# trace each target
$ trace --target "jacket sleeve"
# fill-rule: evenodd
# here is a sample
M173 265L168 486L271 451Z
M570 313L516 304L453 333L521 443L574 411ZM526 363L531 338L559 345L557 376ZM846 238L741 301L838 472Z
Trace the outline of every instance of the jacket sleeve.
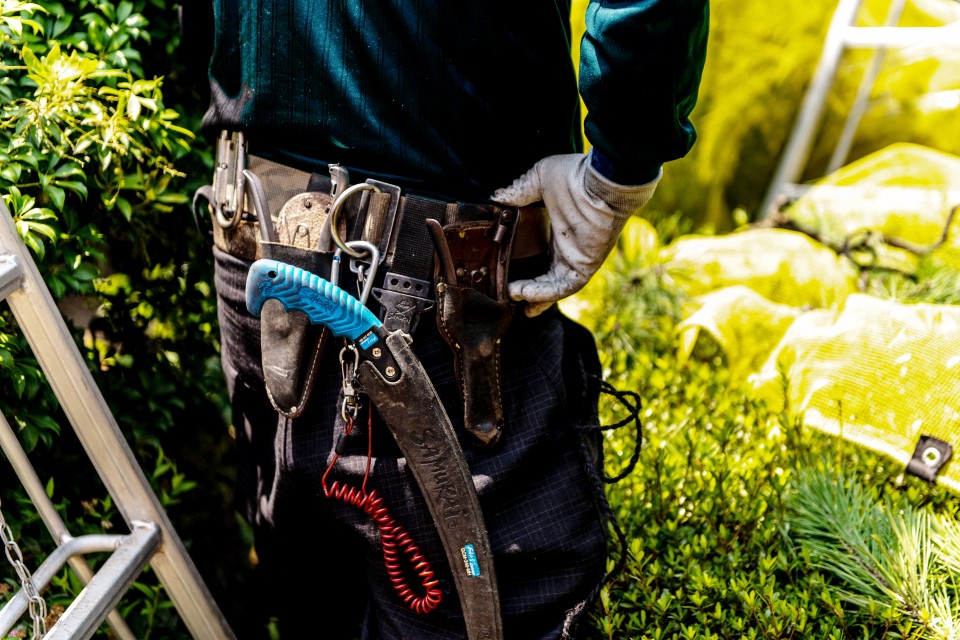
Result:
M709 19L709 0L591 0L586 11L586 31L581 46L580 91L588 110L584 132L594 148L591 163L601 174L619 184L642 184L656 178L662 163L685 156L697 137L689 116L695 105L705 59Z

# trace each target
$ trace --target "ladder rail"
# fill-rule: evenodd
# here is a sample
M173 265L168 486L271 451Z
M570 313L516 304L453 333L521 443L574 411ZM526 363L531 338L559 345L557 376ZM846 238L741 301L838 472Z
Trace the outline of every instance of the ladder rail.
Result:
M865 27L853 26L863 0L839 0L831 21L818 65L803 98L797 118L760 208L760 217L769 217L773 212L777 200L796 186L808 161L814 140L822 119L829 90L835 80L842 56L849 49L868 49L881 50L914 47L960 47L960 22L937 27L901 27L897 26ZM852 143L852 133L845 130L835 149L831 165L843 150L839 147L844 144L847 150ZM870 69L859 90L860 95L872 89L874 78L870 79ZM849 126L855 127L862 113L852 122L848 117ZM888 15L888 21L897 11L893 5ZM869 86L865 87L869 78Z
M926 47L955 47L960 46L960 25L952 24L938 27L850 27L843 33L843 39L847 48L876 48L880 47L893 48Z
M811 149L814 138L825 108L827 94L835 78L843 52L844 32L855 20L862 0L840 0L827 32L824 49L810 84L801 103L799 115L760 209L761 215L768 215L784 184L795 182L802 172Z
M135 523L131 534L123 537L118 546L90 582L73 601L46 635L44 640L85 640L94 635L101 623L153 557L161 543L160 529L156 523Z
M827 173L832 173L842 166L849 154L857 130L870 102L870 95L883 66L886 57L887 47L883 46L875 50L868 67L862 79L852 106L844 123L843 129L828 164ZM885 26L894 27L899 21L904 11L907 0L892 0L885 21Z
M161 543L150 563L193 637L205 640L230 640L235 637L224 616L217 606L143 473L87 367L33 261L18 234L12 216L0 200L0 251L19 264L20 287L10 292L6 299L82 445L130 529L138 522L154 523L158 526ZM13 287L5 279L3 283L6 288Z
M0 446L7 458L50 534L58 546L51 558L74 540L57 512L52 500L48 497L41 481L5 417L0 413ZM66 560L83 585L87 585L95 574L80 552L70 554ZM117 640L136 640L134 635L118 612L112 610L107 617L107 622ZM18 593L16 597L22 596L24 609L18 615L22 615L27 605L26 594ZM8 630L4 625L0 616L0 636L4 635ZM41 584L37 584L38 589L47 584L48 579ZM35 582L40 581L40 577L35 573ZM3 266L7 266L11 263L7 262Z

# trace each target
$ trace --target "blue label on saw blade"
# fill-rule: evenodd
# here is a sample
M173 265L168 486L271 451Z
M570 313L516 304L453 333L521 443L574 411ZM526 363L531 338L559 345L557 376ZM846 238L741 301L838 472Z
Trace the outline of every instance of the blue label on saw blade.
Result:
M468 577L479 577L481 574L480 568L474 546L468 543L461 550Z

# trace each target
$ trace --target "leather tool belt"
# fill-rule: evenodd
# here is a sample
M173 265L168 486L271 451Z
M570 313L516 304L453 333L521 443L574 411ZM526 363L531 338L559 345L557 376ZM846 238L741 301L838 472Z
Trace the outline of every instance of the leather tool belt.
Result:
M463 556L465 572L453 571L470 640L502 638L498 595L490 545L472 478L445 410L408 343L421 314L437 306L437 327L454 351L456 372L464 398L465 427L478 445L493 446L505 427L500 399L499 344L513 313L507 295L508 270L514 260L546 254L548 243L547 217L542 209L519 210L497 205L448 202L404 194L399 187L373 180L350 186L347 172L333 165L328 178L292 169L258 157L246 158L242 134L224 134L219 141L215 182L204 192L214 216L214 242L220 249L248 260L265 258L292 265L337 284L344 256L358 240L373 250L348 260L352 272L383 274L364 283L377 300L387 346L400 371L385 368L385 379L364 359L356 374L399 444L431 511L452 569ZM288 313L280 299L269 297L260 308L264 376L270 400L283 415L298 416L307 403L329 329L310 323L304 313Z
M204 193L214 216L213 241L221 250L248 260L271 258L300 267L328 279L333 259L345 241L364 240L377 246L381 257L370 305L390 331L413 333L421 314L436 307L438 328L453 351L455 370L464 400L464 424L474 443L482 447L495 445L504 427L499 378L499 343L508 326L513 311L506 292L510 266L544 258L549 245L549 222L543 207L512 208L490 203L447 202L406 194L399 187L374 180L350 186L347 172L331 164L329 177L306 172L246 153L242 134L222 134L219 142L213 186ZM306 407L327 337L324 328L309 324L301 314L289 314L271 300L261 314L263 367L268 394L277 411L294 418ZM364 268L351 258L351 271ZM435 266L434 253L441 257Z

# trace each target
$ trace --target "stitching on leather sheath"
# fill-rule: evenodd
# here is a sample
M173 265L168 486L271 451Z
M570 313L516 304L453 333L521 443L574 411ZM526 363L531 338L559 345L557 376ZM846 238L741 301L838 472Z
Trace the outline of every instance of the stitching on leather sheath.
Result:
M463 348L449 330L446 323L444 309L446 296L442 292L438 292L438 301L437 314L443 333L447 337L450 344L454 345L457 358L455 369L455 376L461 391L461 397L465 397L466 393L466 389L461 372L463 368ZM448 283L444 288L450 286Z
M319 368L317 364L324 350L322 346L326 338L327 327L322 327L320 336L317 341L313 356L311 361L308 375L304 382L303 392L300 394L301 402L293 407L288 411L284 410L280 413L296 416L301 412L306 405L310 397L314 379ZM268 396L272 403L276 406L279 404L274 397L270 389L269 385L265 385ZM285 415L283 416L289 418L289 416Z

